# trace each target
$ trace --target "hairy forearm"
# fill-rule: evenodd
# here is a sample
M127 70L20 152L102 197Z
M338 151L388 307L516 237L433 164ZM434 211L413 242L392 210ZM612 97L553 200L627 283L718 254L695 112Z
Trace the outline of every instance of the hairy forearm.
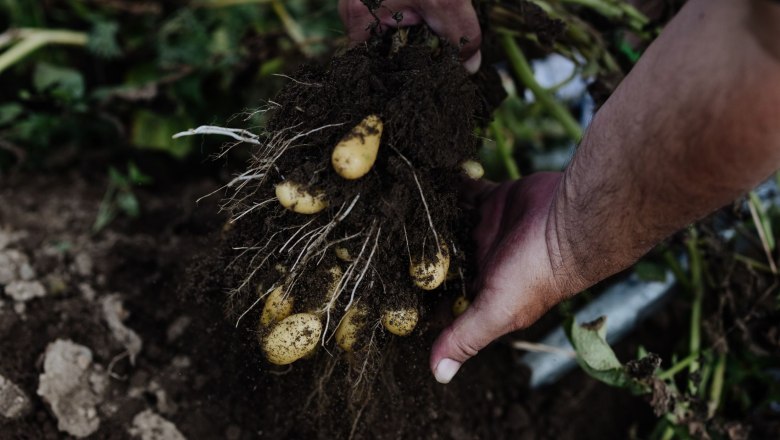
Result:
M548 226L548 245L553 251L553 266L571 280L573 274L577 280L562 288L570 291L592 284L630 265L659 241L685 225L704 216L748 190L780 167L780 61L773 47L780 37L768 38L780 25L769 21L777 16L756 13L758 0L691 0L646 53L594 119L558 190ZM768 4L772 14L779 6Z

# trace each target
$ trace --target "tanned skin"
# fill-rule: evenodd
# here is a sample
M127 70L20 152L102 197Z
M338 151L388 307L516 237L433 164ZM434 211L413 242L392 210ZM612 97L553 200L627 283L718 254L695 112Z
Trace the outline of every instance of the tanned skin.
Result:
M780 168L780 3L767 0L690 0L666 28L595 116L569 166L561 173L538 173L515 182L496 184L481 180L464 189L464 200L479 210L482 219L474 231L479 269L478 294L470 308L439 336L432 349L430 366L438 382L448 383L464 362L501 335L527 327L557 303L630 266L664 238L742 195ZM459 24L470 20L444 12L437 23L442 35L454 35L447 19ZM403 6L413 11L416 5L426 4L425 21L437 15L429 0L408 0ZM467 16L466 0L435 0L439 8L453 7ZM359 27L357 22L342 15L349 30ZM346 6L360 0L342 0L341 12L350 9Z

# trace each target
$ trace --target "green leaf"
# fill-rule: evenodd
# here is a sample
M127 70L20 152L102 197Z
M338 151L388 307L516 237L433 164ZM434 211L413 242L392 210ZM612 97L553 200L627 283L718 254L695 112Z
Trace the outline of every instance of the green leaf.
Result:
M117 194L116 201L118 208L124 213L131 217L136 217L140 215L140 205L137 199L133 193L129 191L123 191Z
M10 103L0 104L0 126L7 124L14 121L18 116L22 114L24 110L22 106L17 103L12 102Z
M190 120L184 117L171 116L167 117L147 111L136 111L132 126L132 143L139 148L146 148L164 151L176 158L181 158L187 155L191 151L193 144L193 138L172 139L173 134L189 129L194 125Z
M627 387L630 383L630 379L627 375L622 365L606 341L606 318L602 317L592 322L579 325L573 319L569 319L567 335L575 349L577 354L577 360L581 367L591 376L609 385L619 387Z
M153 180L150 176L143 174L137 166L132 161L128 165L128 177L131 183L135 185L143 185L151 183Z
M662 282L666 280L666 267L662 264L649 261L639 261L634 267L634 271L641 281L655 281Z
M89 36L87 47L89 51L99 57L107 59L116 58L122 55L122 51L117 41L117 34L119 30L119 25L114 22L96 22Z
M592 322L573 326L572 331L572 341L579 356L588 366L596 370L608 370L623 367L619 361L611 348L606 341L606 317L601 317Z
M109 183L114 186L118 188L126 188L130 186L126 177L114 167L109 167Z
M83 77L80 72L69 68L54 66L47 63L43 62L36 65L33 79L33 83L36 90L41 93L48 93L53 97L59 100L68 102L78 100L84 96L85 86Z

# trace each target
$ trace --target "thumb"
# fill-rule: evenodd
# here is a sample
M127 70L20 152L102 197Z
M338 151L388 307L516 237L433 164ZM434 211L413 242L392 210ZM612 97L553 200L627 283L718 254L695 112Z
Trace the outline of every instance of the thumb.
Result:
M511 318L509 313L503 313L504 308L487 307L489 305L480 299L486 295L480 295L465 312L440 334L433 346L430 361L430 367L437 381L444 384L449 383L465 361L472 357L491 342L511 329Z

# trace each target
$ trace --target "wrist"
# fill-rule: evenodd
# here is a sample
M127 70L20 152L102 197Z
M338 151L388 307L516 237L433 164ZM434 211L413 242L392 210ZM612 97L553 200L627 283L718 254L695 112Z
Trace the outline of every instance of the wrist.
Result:
M577 248L577 242L574 238L576 232L571 226L572 222L567 219L569 203L567 193L568 178L565 173L556 187L545 227L545 238L552 277L555 287L563 297L569 297L593 285L586 274L589 272L579 250Z

